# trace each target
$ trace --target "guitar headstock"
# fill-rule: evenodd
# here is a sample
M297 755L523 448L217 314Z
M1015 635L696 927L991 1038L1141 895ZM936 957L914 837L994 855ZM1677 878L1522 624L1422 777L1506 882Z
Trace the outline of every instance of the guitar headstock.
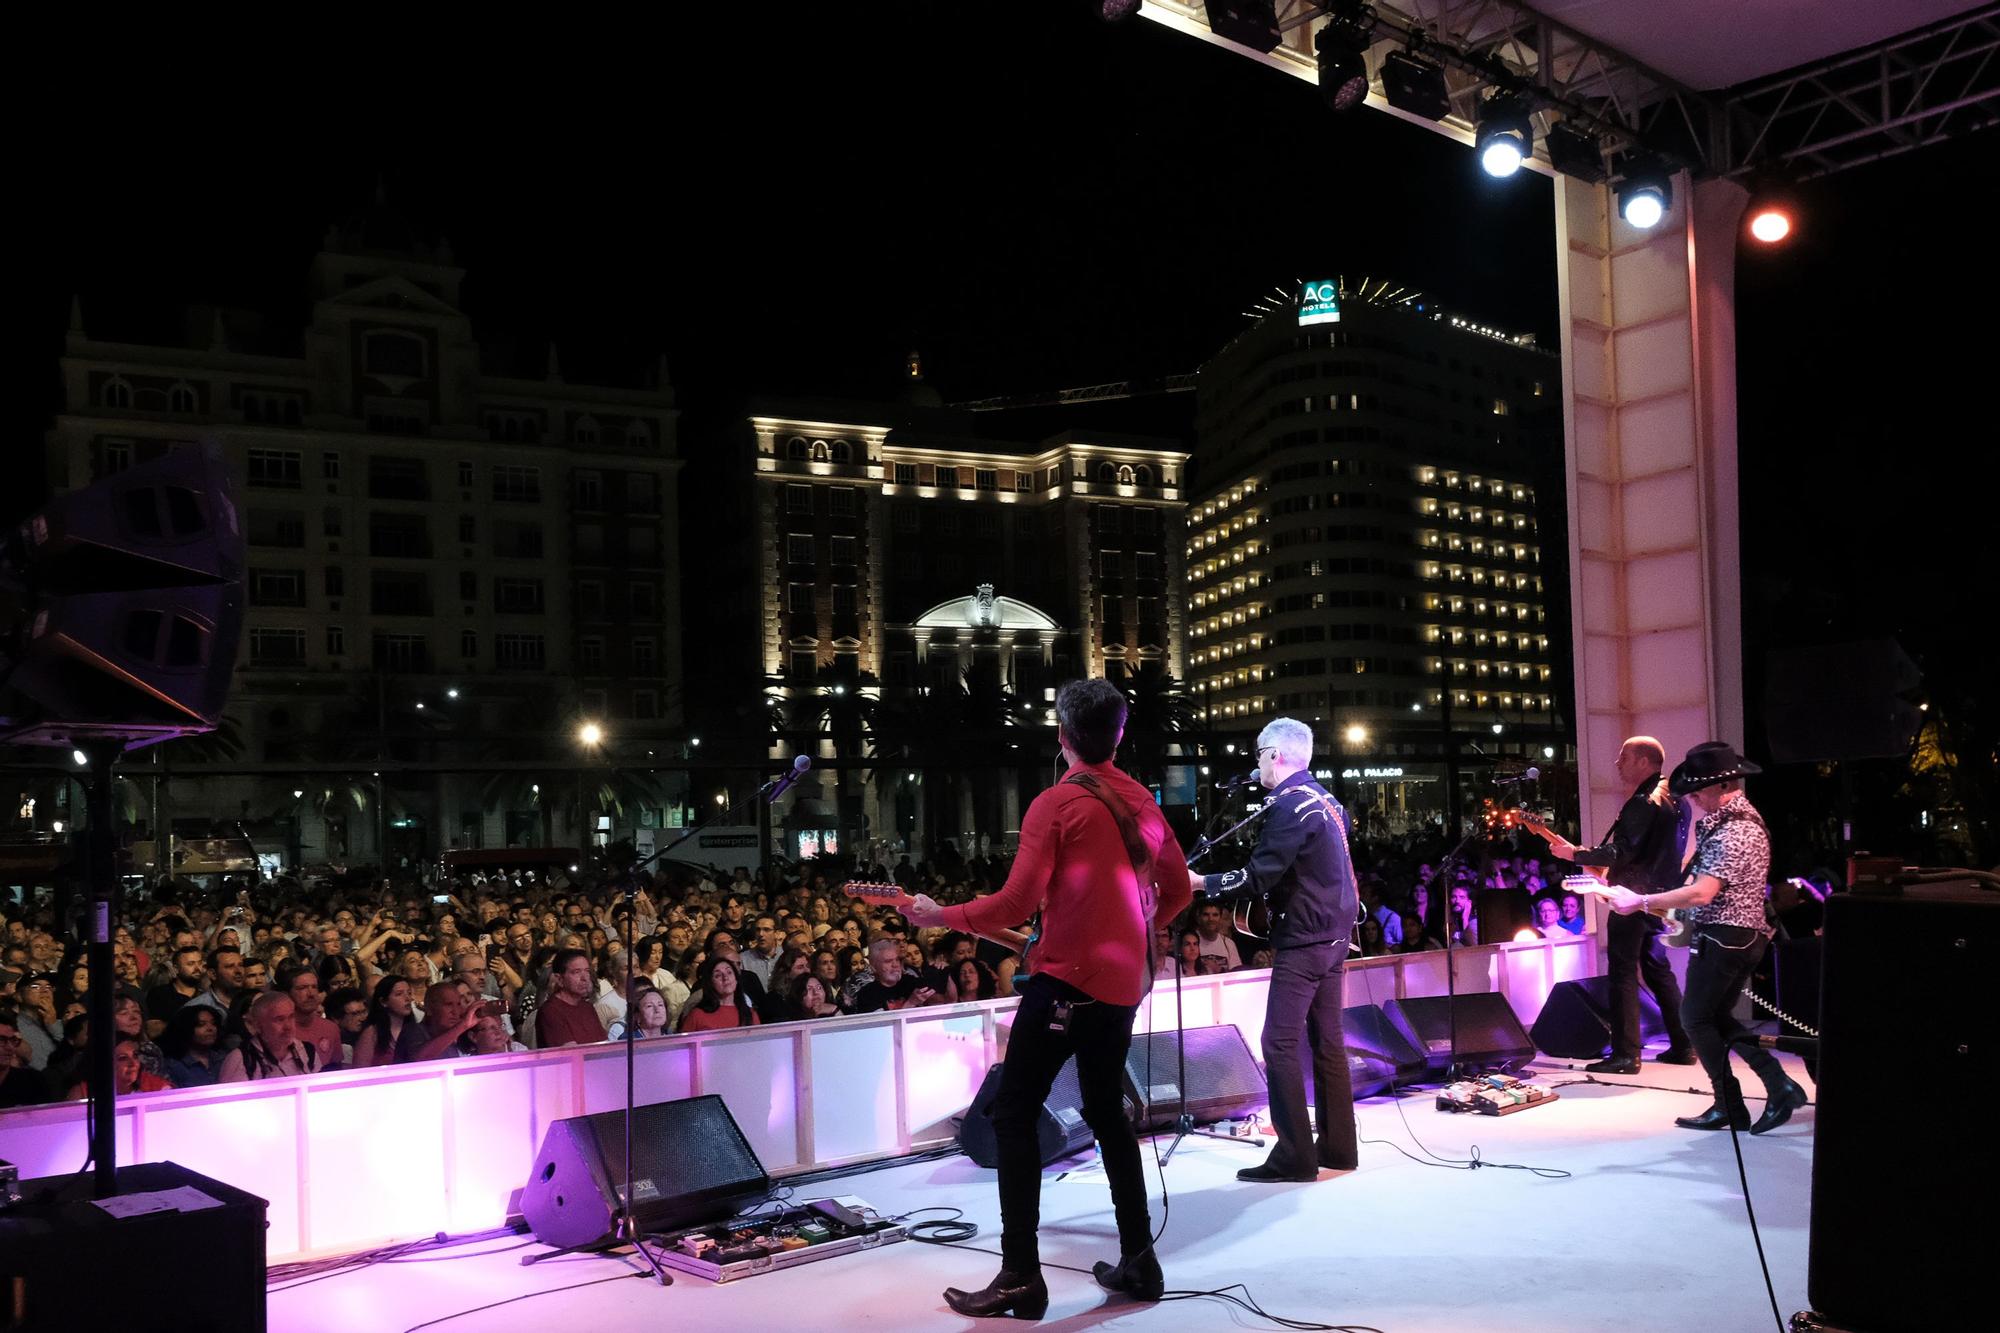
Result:
M901 885L891 881L850 880L839 886L839 892L855 898L892 904L897 904L909 901L909 896Z

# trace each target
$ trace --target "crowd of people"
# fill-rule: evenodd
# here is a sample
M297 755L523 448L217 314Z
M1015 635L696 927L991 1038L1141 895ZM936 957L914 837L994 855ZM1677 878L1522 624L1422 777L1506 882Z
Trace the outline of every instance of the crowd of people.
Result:
M532 871L468 875L440 887L407 880L224 882L213 891L177 881L132 898L114 936L112 1041L118 1090L124 1093L622 1039L629 1025L638 1038L1011 996L1019 956L1002 946L951 931L913 930L895 909L841 894L842 871L808 865L768 876L741 866L732 877L676 865L657 873L628 901L620 886L588 876L540 881ZM1577 896L1548 889L1557 864L1498 845L1442 882L1431 845L1411 835L1355 846L1365 911L1355 943L1369 957L1480 942L1480 906L1511 895L1510 918L1541 934L1585 929ZM0 904L0 1108L83 1096L90 1063L89 974L80 935L57 919L53 904ZM1161 975L1202 975L1270 965L1266 942L1235 930L1227 903L1195 903L1179 928L1157 938ZM890 879L949 903L992 891L1004 882L1009 863L998 856L858 867L856 878Z

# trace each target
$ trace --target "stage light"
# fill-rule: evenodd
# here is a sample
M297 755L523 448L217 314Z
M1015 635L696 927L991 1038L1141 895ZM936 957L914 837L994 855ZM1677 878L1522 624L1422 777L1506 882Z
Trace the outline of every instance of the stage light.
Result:
M1606 179L1607 173L1600 140L1564 122L1551 127L1543 137L1543 146L1553 167L1562 174L1591 183L1597 183Z
M1746 214L1746 232L1755 241L1766 246L1774 246L1789 240L1796 230L1798 213L1797 202L1789 191L1778 185L1764 185L1754 190Z
M1648 231L1662 222L1671 208L1672 189L1670 176L1664 167L1648 162L1627 167L1616 192L1619 214L1628 225Z
M1365 102L1369 89L1368 75L1364 55L1368 40L1368 30L1337 19L1322 27L1315 40L1318 69L1318 82L1322 98L1333 111L1345 112Z
M1444 119L1451 112L1450 99L1443 67L1405 51L1392 51L1381 62L1380 73L1385 99L1396 109L1426 120L1437 121Z
M1533 942L1544 938L1532 928L1524 927L1514 934L1512 942L1521 943Z
M1489 99L1481 110L1475 140L1481 166L1492 177L1503 178L1513 175L1532 152L1533 142L1532 124L1527 104L1515 95L1501 94Z
M1210 30L1217 36L1262 54L1268 54L1280 44L1281 35L1276 16L1274 0L1207 0L1205 11Z

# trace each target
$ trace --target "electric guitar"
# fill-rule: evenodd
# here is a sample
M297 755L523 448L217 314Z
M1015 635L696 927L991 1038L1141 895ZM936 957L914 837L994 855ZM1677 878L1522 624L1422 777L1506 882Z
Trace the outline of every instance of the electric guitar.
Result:
M1648 908L1648 913L1666 921L1672 929L1661 936L1661 942L1670 947L1686 947L1692 942L1693 926L1678 908ZM1564 889L1573 892L1585 893L1609 901L1616 886L1609 886L1599 875L1585 873L1565 877L1560 883Z
M887 881L850 880L839 886L838 892L868 901L881 903L905 912L914 902L913 897L898 883ZM980 937L1015 952L1025 972L1029 951L1039 935L1039 917L1029 932L1007 929L976 933Z

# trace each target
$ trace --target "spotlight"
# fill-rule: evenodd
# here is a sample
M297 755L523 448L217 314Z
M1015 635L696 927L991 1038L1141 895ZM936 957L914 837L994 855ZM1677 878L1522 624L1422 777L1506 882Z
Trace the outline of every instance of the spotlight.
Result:
M1392 51L1381 61L1380 72L1384 95L1391 106L1408 114L1432 121L1442 120L1451 110L1444 67L1404 51Z
M1364 55L1369 33L1339 20L1323 26L1315 40L1318 68L1318 81L1322 98L1334 112L1345 112L1364 103L1370 88Z
M1280 44L1281 36L1275 12L1275 0L1210 0L1204 7L1210 30L1217 36L1262 54L1268 54Z
M1755 241L1766 246L1775 246L1789 240L1797 228L1798 209L1796 200L1789 190L1779 185L1767 184L1754 190L1746 214L1746 232Z
M1666 168L1655 162L1648 161L1627 166L1616 192L1620 216L1628 225L1647 231L1660 224L1666 216L1672 204L1671 178Z
M1491 177L1504 178L1513 175L1532 152L1533 134L1528 104L1516 96L1503 94L1489 99L1481 109L1475 140L1481 166Z
M1600 140L1563 122L1551 127L1543 138L1543 144L1552 166L1560 173L1590 183L1603 182L1607 174Z

